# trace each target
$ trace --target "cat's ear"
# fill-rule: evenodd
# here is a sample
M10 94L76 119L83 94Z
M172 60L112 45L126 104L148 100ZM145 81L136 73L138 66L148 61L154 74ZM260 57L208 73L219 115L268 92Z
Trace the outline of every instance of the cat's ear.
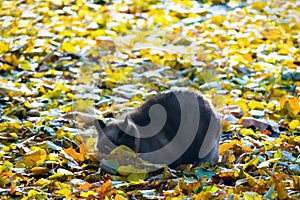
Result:
M94 119L94 125L95 125L98 132L98 134L103 134L104 133L103 130L106 126L106 124L101 120L96 119L95 121Z
M103 129L107 126L106 125L102 120L98 120L99 123L102 129Z

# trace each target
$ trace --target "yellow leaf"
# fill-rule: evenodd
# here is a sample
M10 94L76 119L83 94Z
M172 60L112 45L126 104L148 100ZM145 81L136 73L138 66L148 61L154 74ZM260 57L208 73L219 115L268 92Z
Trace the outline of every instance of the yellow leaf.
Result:
M96 196L96 193L93 191L86 191L88 192L83 192L79 195L82 197L90 199L92 198L93 200Z
M49 177L50 180L59 180L61 181L66 180L70 177L73 177L74 174L71 171L60 168L58 168L56 173L50 176Z
M17 138L20 137L16 134L18 133L10 133L10 137L11 135L13 138Z
M66 92L70 91L70 88L65 85L64 83L60 82L56 82L54 86L54 90L62 90Z
M280 105L282 108L285 104L287 100L287 97L285 96L281 98L280 101Z
M27 100L24 104L25 107L30 109L31 107L32 109L32 106Z
M12 65L16 67L17 65L18 67L19 62L18 57L17 59L16 55L12 54L6 54L2 56L2 60L6 62L11 64Z
M243 169L245 169L249 166L255 166L256 167L257 166L260 159L258 156L252 159L243 166Z
M287 66L288 68L293 69L297 69L298 66L292 63L288 63Z
M31 190L28 192L28 196L26 197L31 198L35 198L38 194L39 192L35 190L31 189L33 190Z
M114 199L117 200L126 200L129 199L121 195L117 194Z
M90 108L94 106L94 100L88 99L78 99L74 102L73 107L73 109L80 112L87 112Z
M237 41L237 43L240 47L245 48L243 47L248 47L250 44L250 42L248 38L239 38ZM251 58L252 61L252 58L250 54L246 54L244 55L249 55Z
M48 171L49 173L49 169L46 167L34 167L31 169L33 173L34 174L36 175L47 174Z
M63 30L58 34L61 36L67 36L71 37L74 36L74 32L71 30Z
M42 95L42 98L57 98L61 96L62 90L52 90Z
M268 109L272 111L272 109L273 111L275 107L275 103L273 102L269 102L266 107Z
M2 64L4 65L0 65L0 72L2 70L7 72L12 70L15 68L13 66L6 64ZM1 50L1 46L0 48Z
M128 174L127 180L130 182L136 181L140 181L146 179L147 175L147 172L143 170L136 170L131 172L134 172L132 173L129 175Z
M209 200L212 195L210 192L206 192L202 191L198 194L193 196L193 199L198 200Z
M66 95L69 99L73 99L74 97L75 96L71 93L67 93Z
M86 146L82 143L80 145L80 154L84 155L88 155L87 154L89 151Z
M300 176L295 175L291 178L293 178L293 183L295 190L298 190L299 192L300 188Z
M287 111L289 115L293 117L297 116L297 115L300 111L299 98L295 96L293 98L285 97L287 96L280 98L280 106Z
M201 185L200 181L190 182L188 182L182 181L178 182L178 185L181 190L187 193L193 193L195 190L196 189L201 187ZM209 192L213 191L210 189L212 188L205 188L208 189L204 191L206 191L210 190Z
M0 53L4 53L8 51L9 49L9 43L4 42L0 40Z
M69 196L71 193L70 189L59 189L61 190L56 190L55 193L56 195L63 196Z
M4 186L10 183L11 182L10 178L11 179L13 175L11 170L8 170L10 171L3 173L3 171L0 175L0 185L3 186Z
M23 157L25 158L21 161L24 165L25 163L25 166L29 168L30 167L36 166L42 162L44 162L46 159L46 155L47 157L46 151L43 149L37 149L39 150L32 151L28 153Z
M281 172L280 174L274 175L272 176L274 184L275 184L275 189L278 195L278 198L281 199L289 199L287 193L285 186L285 183L284 185L283 180L286 180L286 176L285 174Z
M81 162L84 161L84 156L81 154L77 152L72 148L67 148L69 149L64 149L64 150L66 153L77 161Z
M62 49L66 52L71 52L75 53L76 51L75 47L73 46L74 45L69 42L65 42L67 41L63 42L62 47Z
M278 151L274 153L274 158L281 158L282 156L282 152L280 151Z
M279 44L278 43L277 48L279 48L279 51L277 53L280 55L288 55L290 52L289 47L285 44Z
M294 97L290 99L288 99L289 107L290 109L289 110L296 116L300 111L299 98L295 96L296 97Z
M21 61L19 65L22 69L27 70L31 70L30 62L26 60L22 60L24 61Z
M250 108L251 109L257 109L264 110L265 108L265 107L261 102L255 101L250 102L248 105Z
M241 100L236 101L236 103L240 109L244 112L248 112L249 109L248 109L247 105L247 101L245 99L241 99Z
M226 121L227 120L222 120L222 127L223 131L229 131L230 129L230 122Z
M67 105L63 106L60 106L59 108L61 111L68 112L72 111L73 107L72 105Z
M252 60L252 55L250 54L242 54L243 59L246 60L249 64L252 63L253 59Z
M226 20L226 16L214 16L211 18L211 22L215 24L221 24Z
M259 10L263 10L266 5L266 3L261 1L256 1L255 3L254 1L252 5L253 9Z
M136 170L132 165L129 165L125 166L120 166L117 170L120 175L125 176L129 175L131 173L136 171Z
M262 35L266 38L271 40L275 40L279 39L283 36L281 32L279 30L271 29L272 30L264 31L263 30Z
M101 29L95 31L91 31L91 34L94 38L105 35L105 30Z
M292 130L294 130L298 127L300 126L300 121L298 120L292 120L289 124L289 128Z
M243 151L250 152L254 151L250 148L250 147L242 145L242 142L237 140L234 140L227 143L224 143L220 145L219 152L220 155L224 155L224 154L227 150L232 149L237 147L241 147Z
M254 131L252 129L242 128L240 131L241 134L245 136L248 136L255 135Z
M255 192L245 192L243 195L243 199L246 200L261 200L262 198L263 197Z
M42 178L40 179L37 181L36 181L34 185L39 186L43 186L48 184L52 182L51 181L47 179Z

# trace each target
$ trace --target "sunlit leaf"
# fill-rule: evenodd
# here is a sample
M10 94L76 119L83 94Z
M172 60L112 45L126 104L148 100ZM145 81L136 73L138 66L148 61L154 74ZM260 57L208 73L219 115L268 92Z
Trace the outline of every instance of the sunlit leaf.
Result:
M215 24L222 24L226 19L226 17L224 16L214 16L211 18L211 22Z
M87 198L95 198L96 196L96 192L92 191L88 191L87 192L83 192L79 195L82 197Z
M252 3L252 7L255 9L259 10L263 10L263 9L266 5L266 3L264 3L266 2L256 1Z
M26 154L21 162L22 163L27 167L29 168L32 167L36 166L40 163L44 162L46 160L47 154L45 150L43 149L38 149L34 151L32 151Z
M228 150L236 147L236 146L241 147L244 151L249 152L253 151L252 150L251 148L246 146L242 145L242 142L237 140L233 140L233 141L226 143L221 144L219 149L219 153L222 155Z
M63 41L62 48L65 52L71 52L75 53L76 51L76 50L72 43L68 42L65 41L64 43Z
M30 62L26 60L22 60L24 61L21 61L19 65L22 69L27 70L31 70Z
M116 200L124 200L128 199L128 198L121 195L118 195L118 194L113 198Z
M8 51L9 49L9 43L4 42L0 40L0 53L4 53Z
M283 182L284 178L284 174L283 173L279 173L281 174L275 175L272 176L274 184L275 184L275 189L278 195L279 200L280 199L284 199L288 198L287 192L285 186Z
M90 183L86 182L85 183L79 186L78 189L81 190L86 191L84 190L89 190L92 186Z
M299 128L300 124L300 121L298 120L292 120L289 124L289 128L292 130L294 130L298 128Z
M88 152L88 151L85 146L84 144L80 144L80 152L78 153L75 149L71 148L65 149L64 150L67 154L73 158L78 162L81 162L85 160L86 153Z
M97 193L102 196L107 196L113 194L114 192L111 181L109 180L107 181L101 185L101 187L96 189Z
M67 180L69 178L73 177L74 174L71 171L63 169L64 168L59 168L56 173L50 176L49 177L50 180Z
M246 200L259 200L263 197L255 192L246 192L243 194L243 198Z
M31 169L33 173L37 175L46 174L50 171L49 170L47 167L34 167Z
M51 183L51 181L47 179L42 178L40 179L39 180L35 182L35 185L39 186L43 186L47 185Z

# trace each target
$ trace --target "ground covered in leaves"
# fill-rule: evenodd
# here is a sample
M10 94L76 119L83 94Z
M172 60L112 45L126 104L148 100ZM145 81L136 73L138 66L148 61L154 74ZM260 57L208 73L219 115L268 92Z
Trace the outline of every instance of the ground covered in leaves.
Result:
M300 199L300 148L299 96L300 86L300 2L271 0L242 2L230 1L225 5L217 5L218 1L201 2L172 0L168 1L147 0L119 1L114 2L79 0L30 0L12 1L2 0L0 6L0 187L1 199L15 198L20 199L103 199L165 199L181 199L185 198L202 199ZM153 173L135 174L115 172L109 174L99 167L99 162L89 150L95 144L95 131L89 123L91 114L108 121L126 110L134 109L146 99L162 91L188 86L192 90L199 90L206 95L223 115L223 132L220 150L220 163L214 167L204 166L190 169L188 165L177 171L166 169Z

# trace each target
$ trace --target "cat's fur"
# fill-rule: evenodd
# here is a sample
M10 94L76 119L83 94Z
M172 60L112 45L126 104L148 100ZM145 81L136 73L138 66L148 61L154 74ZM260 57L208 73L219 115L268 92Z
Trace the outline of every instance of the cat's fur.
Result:
M99 133L97 148L101 153L108 153L116 145L126 145L136 152L141 154L141 158L154 163L167 164L173 169L182 164L189 164L198 165L207 161L212 165L218 163L218 151L221 132L221 122L220 118L209 101L204 98L200 93L185 91L176 91L160 94L149 99L140 107L134 111L126 115L122 120L108 124L107 126L101 121L96 120L95 124ZM141 132L142 129L137 127L144 127L150 124L149 109L155 105L160 105L165 109L166 119L163 123L162 127L157 134L147 136L142 136L145 132ZM181 137L182 143L180 141L173 144L172 141L178 133L185 135ZM170 143L169 148L158 154L152 155L151 152L159 150ZM157 124L164 113L152 113L153 121L158 118ZM183 147L184 141L191 139L191 143L187 148ZM167 158L173 156L175 153L177 157L169 162ZM181 123L186 123L182 131L180 132L179 129ZM188 113L180 113L184 111ZM195 134L191 133L194 130ZM194 126L196 129L191 128Z

